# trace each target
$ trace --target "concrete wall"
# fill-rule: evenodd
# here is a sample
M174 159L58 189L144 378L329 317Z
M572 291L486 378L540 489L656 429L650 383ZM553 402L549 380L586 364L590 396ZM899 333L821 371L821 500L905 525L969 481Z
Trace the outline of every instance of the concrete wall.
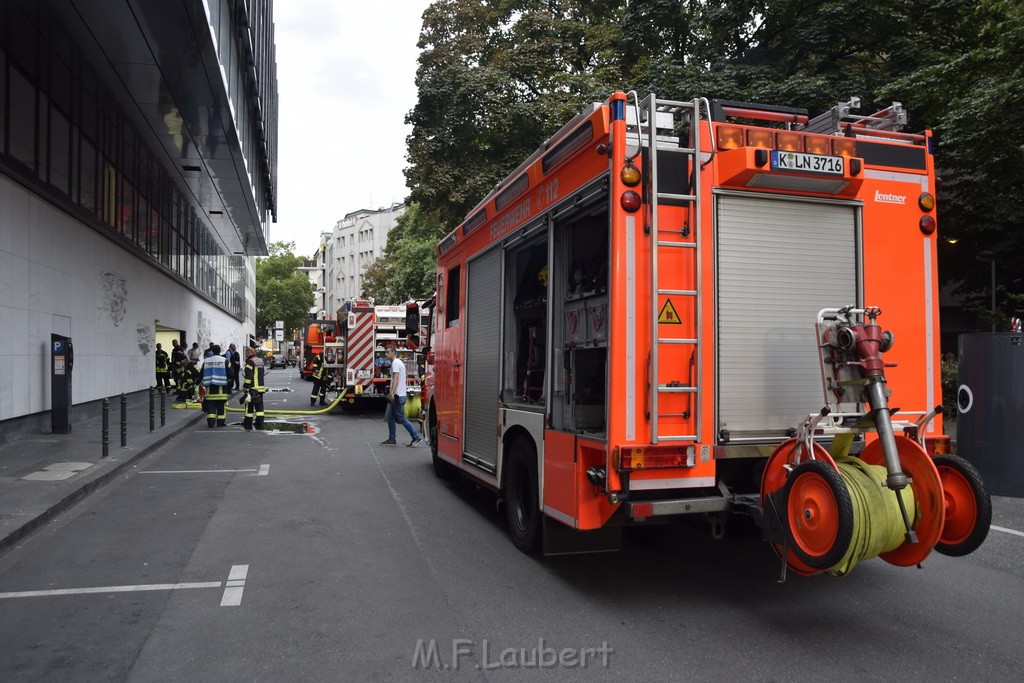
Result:
M185 330L189 346L197 340L204 349L211 339L222 345L245 342L242 323L156 269L149 260L134 256L8 178L0 174L0 421L50 409L49 348L51 332L73 337L75 355L72 398L76 404L149 387L154 381L155 324Z

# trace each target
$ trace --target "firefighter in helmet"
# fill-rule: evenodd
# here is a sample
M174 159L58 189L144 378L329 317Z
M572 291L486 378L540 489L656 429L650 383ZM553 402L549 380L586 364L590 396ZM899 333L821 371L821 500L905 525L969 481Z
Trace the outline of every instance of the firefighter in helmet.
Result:
M317 352L314 357L312 363L312 370L313 386L310 398L310 406L316 405L318 396L320 405L326 405L326 395L329 379L328 368L325 366L322 352Z
M156 382L158 391L162 393L166 388L169 392L170 386L170 377L169 356L167 352L162 349L162 344L157 342L155 356L155 366Z
M263 359L250 347L246 347L244 351L245 355L243 393L240 403L245 406L245 416L243 422L244 429L249 430L253 429L255 417L255 429L262 430L264 426L264 394L266 390L265 381L265 367Z

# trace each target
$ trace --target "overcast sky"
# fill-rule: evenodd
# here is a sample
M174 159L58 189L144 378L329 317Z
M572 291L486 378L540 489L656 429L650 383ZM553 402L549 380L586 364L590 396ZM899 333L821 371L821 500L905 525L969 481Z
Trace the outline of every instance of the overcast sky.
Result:
M416 103L415 74L421 16L431 0L280 0L274 3L279 96L278 192L278 222L269 224L269 241L296 241L298 253L313 254L322 231L328 230L347 213L362 209L374 209L404 200L407 195L403 170L406 166L405 139L410 131L403 119Z

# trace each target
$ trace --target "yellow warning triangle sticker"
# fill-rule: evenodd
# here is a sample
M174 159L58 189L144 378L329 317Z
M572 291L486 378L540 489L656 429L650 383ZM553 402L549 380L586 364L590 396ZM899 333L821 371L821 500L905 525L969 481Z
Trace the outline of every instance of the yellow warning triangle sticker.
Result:
M675 308L670 299L666 299L665 303L659 312L658 321L659 324L682 324L681 320Z

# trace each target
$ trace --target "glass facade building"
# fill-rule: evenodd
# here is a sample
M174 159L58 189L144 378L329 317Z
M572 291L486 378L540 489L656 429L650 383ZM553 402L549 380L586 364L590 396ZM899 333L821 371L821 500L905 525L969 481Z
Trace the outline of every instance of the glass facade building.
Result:
M0 177L10 206L27 201L29 220L0 210L0 251L9 267L0 279L12 293L9 301L0 295L0 323L22 311L31 316L88 320L84 313L39 300L30 306L13 294L22 285L16 265L22 261L59 274L71 273L79 232L48 231L69 216L76 230L91 231L110 243L97 252L119 272L139 273L135 278L121 276L136 302L151 296L143 289L159 286L187 303L188 312L154 310L138 324L168 325L192 341L209 334L240 335L253 331L255 317L253 257L267 253L267 225L276 218L277 84L272 0L1 0L0 5ZM0 399L0 419L47 408L45 395L37 404L6 409ZM17 334L9 350L0 345L0 383L3 379L3 355L17 356ZM24 339L34 354L35 341Z

